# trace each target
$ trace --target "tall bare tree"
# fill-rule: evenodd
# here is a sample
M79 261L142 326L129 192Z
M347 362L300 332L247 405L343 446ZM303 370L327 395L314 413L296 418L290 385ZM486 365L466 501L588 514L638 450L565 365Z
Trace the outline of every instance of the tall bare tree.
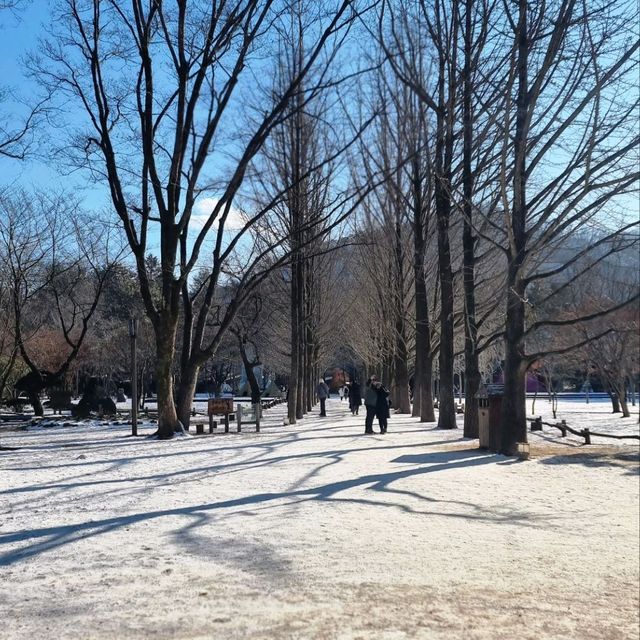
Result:
M233 205L249 165L275 127L288 118L290 101L301 92L304 102L312 97L324 80L321 73L318 85L303 85L304 78L322 61L330 60L358 16L361 2L345 0L337 4L317 3L318 19L297 74L283 88L276 85L269 66L276 25L289 15L290 3L283 0L186 1L175 4L134 0L126 4L112 0L66 0L60 3L53 37L46 46L43 59L33 61L42 82L76 101L85 114L88 127L77 133L74 159L108 185L110 196L136 261L142 297L156 336L159 437L171 437L180 420L186 423L199 368L214 352L246 296L266 275L259 265L277 246L249 255L236 282L234 299L229 300L216 330L207 332L211 309L228 270L237 267L230 260L253 225L264 215L265 209L252 214L237 233L229 233ZM188 279L206 249L212 260L209 280L196 310L189 296ZM151 244L158 242L162 269L161 297L156 300L151 292L144 258ZM172 375L181 305L183 310L181 373L176 410ZM203 193L213 198L201 224L194 228L194 207ZM246 109L254 109L252 118L240 119ZM260 96L262 104L251 104L250 95ZM225 166L223 149L231 159Z
M505 328L504 392L501 451L512 455L518 441L526 441L525 378L527 369L541 354L526 353L526 338L536 331L553 326L557 330L574 322L575 318L563 320L544 319L526 326L527 289L531 284L565 272L576 260L567 258L554 268L539 264L545 250L567 238L583 225L599 223L601 213L614 211L616 198L636 188L638 179L637 150L640 138L632 125L638 104L638 96L622 97L620 92L638 71L636 56L640 43L626 28L625 21L637 11L627 4L592 3L588 5L571 0L565 0L531 6L524 0L519 0L515 8L505 4L505 19L512 31L510 76L506 86L508 96L512 96L502 125L506 135L503 148L502 199L506 237L504 248L507 259L507 298ZM613 234L628 226L623 221Z
M455 128L459 78L457 66L459 21L446 0L439 0L431 5L424 3L383 3L379 32L380 40L392 69L399 79L410 87L435 118L433 160L434 193L438 246L438 271L440 283L439 402L438 427L448 429L457 427L453 389L454 363L454 286L451 253L450 229L452 221L452 187ZM416 63L416 58L426 45L433 58L434 71ZM384 20L385 16L389 18L388 25Z

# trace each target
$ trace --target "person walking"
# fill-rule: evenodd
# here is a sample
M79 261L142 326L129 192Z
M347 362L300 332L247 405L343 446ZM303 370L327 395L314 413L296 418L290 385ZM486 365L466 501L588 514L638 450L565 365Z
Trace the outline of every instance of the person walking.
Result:
M329 388L323 379L320 379L318 384L316 388L316 393L318 397L320 404L320 417L326 417L326 405L325 407L326 400L329 395Z
M341 386L338 390L338 394L341 402L343 401L344 397L344 388L342 387Z
M373 434L373 419L377 417L381 435L387 432L389 409L388 401L389 391L377 380L376 376L371 376L366 383L365 402L366 411L365 426L365 434Z
M349 394L349 402L350 408L352 415L358 415L360 406L362 401L361 396L361 390L360 385L357 381L353 381L350 387Z
M366 383L366 387L364 401L366 411L365 424L365 434L373 434L373 421L376 414L377 398L377 394L371 384L376 380L375 376L371 376Z
M386 434L388 425L389 412L389 397L390 393L389 390L384 387L381 382L377 381L372 385L377 393L376 414L381 434Z
M350 392L349 386L346 383L343 388L343 396L346 401L349 402Z

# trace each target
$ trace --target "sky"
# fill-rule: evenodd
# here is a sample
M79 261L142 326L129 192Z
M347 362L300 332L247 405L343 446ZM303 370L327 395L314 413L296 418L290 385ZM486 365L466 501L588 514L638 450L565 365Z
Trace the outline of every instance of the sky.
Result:
M29 101L38 92L35 83L28 77L24 61L31 51L37 50L40 37L44 34L50 19L50 3L44 0L33 0L29 2L23 0L18 12L3 10L0 14L0 85L17 98ZM0 157L0 171L3 177L3 186L10 185L29 189L71 190L89 210L100 210L111 207L109 195L104 187L86 181L86 175L62 173L56 164L38 151L37 141L33 148L35 152L27 161L17 161ZM211 208L215 205L216 198L200 198L194 209L192 227L196 232L202 227ZM232 209L228 226L230 232L239 229L245 222L239 211ZM21 106L11 99L5 99L3 112L20 113Z
M37 49L39 37L43 34L50 19L50 7L52 3L47 0L20 0L20 10L16 12L6 10L0 11L0 85L11 90L14 94L28 100L35 95L36 87L26 76L23 64L24 57L32 50ZM3 185L12 184L29 188L71 189L81 200L88 209L100 210L111 205L105 188L87 182L85 174L62 175L51 159L37 156L25 162L20 162L0 158L0 171L3 177ZM633 197L624 200L623 208L631 212L631 216L637 216L639 208L638 199ZM203 203L197 208L194 223L195 228L201 227L204 212L208 203ZM5 102L4 113L10 110Z
M4 10L0 12L0 85L18 97L27 100L33 97L36 91L34 83L27 77L23 62L28 53L37 47L38 39L49 19L49 2L42 0L33 0L29 2L22 0L19 12ZM43 158L20 162L0 158L0 168L5 183L17 182L25 187L32 186L48 187L69 186L70 178L61 176L57 170Z

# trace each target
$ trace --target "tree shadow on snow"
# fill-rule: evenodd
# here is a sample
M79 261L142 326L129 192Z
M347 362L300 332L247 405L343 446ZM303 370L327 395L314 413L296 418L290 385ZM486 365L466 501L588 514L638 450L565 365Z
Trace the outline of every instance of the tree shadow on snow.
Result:
M255 515L257 511L268 509L284 509L310 502L322 503L345 502L382 508L393 508L419 515L513 524L514 522L530 526L541 526L540 517L508 507L486 508L469 501L436 499L402 487L395 487L394 483L428 474L460 468L495 464L509 459L475 449L466 449L399 456L390 462L407 467L384 473L373 473L310 487L296 486L286 491L257 493L227 500L124 515L60 526L0 532L0 566L6 566L77 541L97 536L144 522L153 522L164 518L185 517L187 521L176 534L176 541L181 544L182 532L186 533L185 544L196 528L217 520L219 525L225 518L237 517L242 506L249 509L240 513ZM343 461L343 452L333 451L328 462L323 455L320 467ZM2 545L19 544L20 548L1 552ZM393 500L401 495L405 501ZM408 497L416 505L406 503ZM442 510L436 507L442 503Z
M102 478L96 476L124 470L128 465L133 465L140 460L170 458L185 455L201 455L203 451L195 450L160 454L96 460L81 460L55 465L43 465L31 467L13 467L14 471L27 471L46 468L76 468L79 472L60 480L18 485L1 491L0 495L25 495L54 490L63 493L74 489L92 487L113 487L113 490L101 490L103 498L119 491L118 487L130 487L133 483L139 486L133 491L146 492L150 483L164 484L170 480L173 485L189 481L203 474L226 475L283 463L313 459L330 459L329 464L320 464L296 484L302 484L330 465L343 461L350 454L364 453L371 450L371 437L356 438L363 446L290 454L284 453L275 456L281 446L291 442L259 443L240 447L244 449L256 449L254 455L238 460L228 460L151 474L141 474ZM458 451L408 456L406 461L399 458L391 462L411 462L410 458L416 463L434 461L452 453L462 453ZM375 448L390 451L396 449L424 448L425 443L403 444L393 444L389 442ZM465 440L465 438L429 442L428 446L445 445ZM217 448L214 452L237 451L239 446ZM468 449L476 455L483 454L479 449ZM14 503L17 508L21 503Z
M640 475L640 451L628 451L616 453L608 452L591 452L581 451L580 453L570 454L560 454L542 458L538 461L542 464L551 465L579 464L588 467L602 467L617 468L624 471L626 475Z

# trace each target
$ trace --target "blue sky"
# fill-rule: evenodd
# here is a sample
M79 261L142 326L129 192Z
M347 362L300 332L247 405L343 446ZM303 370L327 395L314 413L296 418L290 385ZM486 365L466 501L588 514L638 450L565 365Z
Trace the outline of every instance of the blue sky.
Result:
M37 50L39 37L44 34L49 20L50 3L45 0L22 0L20 10L16 13L6 10L0 13L0 85L9 90L19 99L30 101L36 96L38 90L34 83L27 77L23 62L31 50ZM35 155L25 161L17 161L0 158L0 168L3 178L3 185L11 184L31 188L71 189L90 208L99 208L105 205L106 199L93 185L89 187L86 182L75 176L61 175L53 162L48 162L46 157L39 157L38 151L42 148L36 143L34 147ZM19 114L21 107L6 99L3 108L4 113Z
M20 0L20 11L16 14L7 10L0 12L0 85L11 89L19 96L25 99L33 98L37 90L25 76L22 59L38 45L38 39L49 22L49 12L51 3L47 0ZM102 187L87 182L86 175L76 174L70 175L61 175L53 162L44 157L36 157L24 162L20 162L0 158L0 171L3 177L2 183L22 185L26 188L36 187L58 189L71 189L90 209L100 209L109 204L106 190ZM639 205L636 197L621 198L623 206L630 210L633 215L637 215ZM11 105L4 103L3 114L11 111Z

